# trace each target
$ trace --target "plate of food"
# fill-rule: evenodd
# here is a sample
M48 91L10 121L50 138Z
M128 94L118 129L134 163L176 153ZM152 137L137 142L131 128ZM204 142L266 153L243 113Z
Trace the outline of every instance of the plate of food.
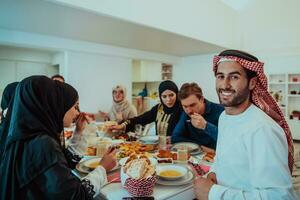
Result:
M155 146L150 144L142 144L138 142L132 142L128 143L122 143L118 145L119 147L119 152L117 154L117 158L121 159L122 158L127 157L133 154L141 154L152 151L155 149Z
M96 157L92 158L88 158L84 160L79 162L76 166L76 169L80 172L85 173L89 173L99 166L100 166L100 164L101 158L99 157ZM117 169L119 169L120 166L119 166L117 162L117 165L110 171L113 171Z
M187 167L183 166L184 165L168 164L161 164L157 166L156 171L158 177L162 179L172 181L176 180L181 179L187 175L188 171Z
M172 163L177 160L177 154L176 152L172 152L169 150L165 150L161 149L155 154L154 155L156 158L159 164L160 163Z
M192 154L201 153L202 149L201 151L200 148L198 144L190 142L178 142L180 143L175 143L172 147L171 149L174 151L176 151L183 146L185 146L187 148L188 152Z

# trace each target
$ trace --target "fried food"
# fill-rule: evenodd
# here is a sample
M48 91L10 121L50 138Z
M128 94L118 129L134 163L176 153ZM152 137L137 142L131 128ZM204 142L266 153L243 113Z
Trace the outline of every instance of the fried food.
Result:
M90 156L95 156L97 151L97 148L92 146L88 147L87 148L87 155Z
M202 159L209 162L214 162L215 153L213 152L207 152L203 157Z
M136 142L133 142L129 143L123 143L119 145L119 149L118 158L122 158L127 157L133 154L143 154L154 149L154 146L152 145L146 145Z
M163 150L161 149L157 155L158 158L170 158L174 160L177 160L177 153L173 152L172 152L169 150Z

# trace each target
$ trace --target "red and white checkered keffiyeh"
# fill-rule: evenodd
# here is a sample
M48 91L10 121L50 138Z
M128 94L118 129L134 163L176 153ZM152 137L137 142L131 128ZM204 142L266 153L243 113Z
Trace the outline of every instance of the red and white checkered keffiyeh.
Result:
M253 62L248 60L233 56L214 56L213 63L213 71L216 72L218 63L219 63L220 59L226 59L238 62L241 65L245 68L252 71L256 72L258 79L257 83L255 87L252 92L251 98L253 103L262 110L279 124L283 129L285 133L288 145L288 163L291 174L292 173L294 162L294 150L292 136L290 130L282 112L276 102L272 97L268 91L267 79L264 73L263 68L264 63L257 61Z

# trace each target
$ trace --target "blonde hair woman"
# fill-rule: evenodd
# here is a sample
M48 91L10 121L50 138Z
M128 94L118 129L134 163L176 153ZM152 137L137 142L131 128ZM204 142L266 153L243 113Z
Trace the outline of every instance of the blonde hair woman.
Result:
M116 85L112 90L113 104L109 112L107 113L106 113L99 111L101 118L103 118L105 120L110 120L120 122L137 116L137 112L135 107L126 99L126 89L125 87L121 85Z

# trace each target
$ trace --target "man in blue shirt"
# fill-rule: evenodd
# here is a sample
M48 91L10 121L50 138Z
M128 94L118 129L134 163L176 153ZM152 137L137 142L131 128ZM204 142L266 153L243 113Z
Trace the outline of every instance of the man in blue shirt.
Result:
M223 112L224 108L221 104L212 103L203 97L202 89L195 83L186 83L182 85L178 95L184 111L181 115L179 121L174 130L172 136L172 143L183 142L192 142L209 147L215 149L216 145L217 138L218 132L218 122L220 114Z

